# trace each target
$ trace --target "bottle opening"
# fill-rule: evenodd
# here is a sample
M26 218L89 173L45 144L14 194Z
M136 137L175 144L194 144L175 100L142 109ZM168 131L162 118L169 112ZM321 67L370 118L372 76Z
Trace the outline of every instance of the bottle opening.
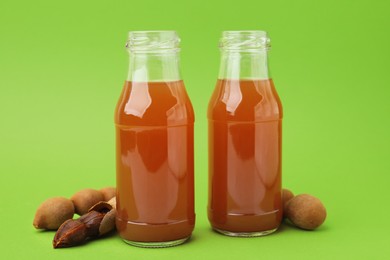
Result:
M175 31L130 31L128 40L126 44L126 48L131 52L142 53L157 53L172 52L176 52L180 51L180 39Z
M270 44L270 39L269 39L266 31L224 31L221 38L219 43L219 47L221 50L236 51L250 51L267 50L271 47Z

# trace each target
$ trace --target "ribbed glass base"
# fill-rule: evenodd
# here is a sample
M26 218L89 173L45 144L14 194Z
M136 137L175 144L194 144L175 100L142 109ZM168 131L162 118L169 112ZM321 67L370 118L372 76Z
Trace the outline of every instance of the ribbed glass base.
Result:
M147 248L160 248L171 247L183 244L184 243L190 238L190 236L182 239L172 241L158 242L145 242L131 241L123 239L123 241L130 245L138 247Z
M277 229L277 228L270 230L263 231L257 232L234 232L218 229L214 228L215 232L216 230L217 232L227 236L238 237L256 237L268 235L276 231Z

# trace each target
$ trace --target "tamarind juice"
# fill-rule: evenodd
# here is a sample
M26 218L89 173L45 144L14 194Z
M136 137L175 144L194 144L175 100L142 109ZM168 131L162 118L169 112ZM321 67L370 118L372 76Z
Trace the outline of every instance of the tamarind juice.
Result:
M117 228L122 239L129 243L140 246L147 245L153 247L153 242L158 247L164 242L185 240L190 236L194 228L195 221L194 204L194 187L193 134L194 114L182 80L166 82L126 82L117 105L115 117L116 128L117 200Z
M281 130L282 106L271 79L259 80L238 80L219 79L209 104L208 112L209 124L209 190L208 213L209 221L214 229L226 235L237 236L254 236L267 234L276 230L280 224L282 217L281 184Z

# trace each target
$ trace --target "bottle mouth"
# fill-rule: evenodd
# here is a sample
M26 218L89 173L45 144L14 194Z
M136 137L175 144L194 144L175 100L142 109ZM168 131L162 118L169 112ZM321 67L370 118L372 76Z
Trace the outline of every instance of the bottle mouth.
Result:
M246 31L224 31L221 38L219 43L219 47L221 50L236 51L249 51L267 50L271 47L270 43L270 39L268 36L266 31L253 30L248 30Z
M128 51L136 53L155 53L176 52L180 51L180 39L176 31L130 31L129 34L128 40L126 43L126 47Z

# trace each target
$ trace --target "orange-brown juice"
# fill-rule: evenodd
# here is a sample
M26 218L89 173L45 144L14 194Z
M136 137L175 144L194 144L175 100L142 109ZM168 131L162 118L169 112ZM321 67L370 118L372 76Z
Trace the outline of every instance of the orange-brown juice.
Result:
M224 233L238 234L243 233L269 232L275 230L280 224L282 217L281 186L281 130L282 106L273 84L272 80L218 80L216 88L210 101L208 110L209 126L209 190L208 213L209 220L213 228Z
M161 242L179 240L190 236L195 224L194 201L194 172L193 149L193 135L194 113L182 81L173 81L169 82L126 82L116 108L115 121L116 125L117 199L117 227L120 235L124 240L142 242Z

